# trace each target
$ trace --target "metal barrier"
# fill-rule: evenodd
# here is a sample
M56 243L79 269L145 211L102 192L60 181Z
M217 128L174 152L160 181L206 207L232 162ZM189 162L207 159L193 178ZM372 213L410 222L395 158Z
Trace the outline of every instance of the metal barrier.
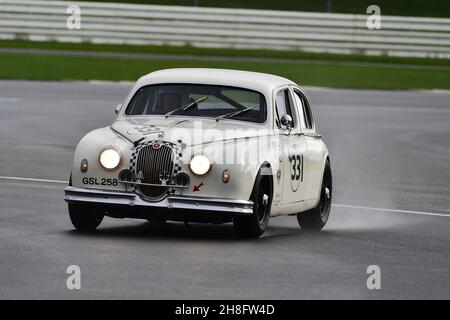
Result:
M105 3L37 0L0 0L0 39L22 39L38 41L80 42L126 44L140 44L209 47L269 49L376 55L407 56L438 58L450 58L450 19L386 16L381 16L382 30L369 30L366 25L368 15L338 14L237 9L208 8L192 7ZM81 29L68 29L66 23L71 14L67 12L67 7L75 4L81 8Z

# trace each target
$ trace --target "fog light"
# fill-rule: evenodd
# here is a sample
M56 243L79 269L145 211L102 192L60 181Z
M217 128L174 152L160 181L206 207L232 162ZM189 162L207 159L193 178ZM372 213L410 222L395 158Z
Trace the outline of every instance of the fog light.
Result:
M222 179L224 183L228 183L230 179L230 174L229 170L224 170L222 175Z
M180 186L187 186L189 184L190 180L190 179L189 175L183 172L179 172L175 177L175 183Z
M129 169L124 169L119 172L119 179L120 181L133 182L135 181L135 175L133 171Z
M81 162L80 166L80 170L83 174L84 173L88 171L88 163L87 159L83 159Z

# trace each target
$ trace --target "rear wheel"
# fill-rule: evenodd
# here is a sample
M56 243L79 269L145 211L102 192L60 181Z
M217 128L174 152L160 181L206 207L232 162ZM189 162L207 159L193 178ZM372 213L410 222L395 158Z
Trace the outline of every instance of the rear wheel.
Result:
M84 231L92 231L96 229L100 224L104 218L104 214L96 211L93 207L88 205L80 204L69 203L68 207L70 219L73 225L77 230Z
M302 229L309 230L320 230L324 227L328 220L330 212L331 207L332 195L332 180L331 169L329 161L327 159L325 166L319 201L316 207L308 211L297 214L297 218L298 222Z
M233 222L236 233L243 238L255 238L259 237L264 233L269 221L272 196L272 187L270 181L269 176L262 176L260 171L257 177L251 197L251 199L254 203L253 210L253 214L250 216L235 218Z

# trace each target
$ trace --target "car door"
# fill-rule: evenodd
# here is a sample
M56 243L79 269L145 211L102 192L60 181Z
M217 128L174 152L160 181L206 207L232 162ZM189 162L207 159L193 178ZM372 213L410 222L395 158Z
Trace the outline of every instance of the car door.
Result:
M282 147L282 154L281 158L283 171L283 187L282 204L285 205L299 202L304 200L304 155L306 151L306 143L301 131L299 116L290 88L286 87L279 90L275 96L275 101L277 117L277 124ZM281 123L281 117L285 114L291 115L293 123L291 128L284 127Z
M300 112L300 120L303 134L306 144L306 151L304 156L304 160L307 168L304 178L307 182L305 186L304 199L308 200L317 198L321 186L323 150L323 144L321 140L321 136L318 134L314 118L311 107L311 102L306 93L299 88L293 87L292 89L297 108Z

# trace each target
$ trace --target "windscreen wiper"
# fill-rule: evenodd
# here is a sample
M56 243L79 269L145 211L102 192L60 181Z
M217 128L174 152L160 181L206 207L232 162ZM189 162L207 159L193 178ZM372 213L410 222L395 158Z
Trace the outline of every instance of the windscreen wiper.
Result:
M223 115L221 115L215 118L216 121L218 121L222 119L228 118L232 118L233 117L249 111L255 109L255 107L249 107L238 111L234 111Z
M189 109L198 103L199 103L207 99L208 97L209 96L205 96L193 101L186 105L175 109L164 114L164 115L167 119L168 117L169 116L178 111L185 111Z

